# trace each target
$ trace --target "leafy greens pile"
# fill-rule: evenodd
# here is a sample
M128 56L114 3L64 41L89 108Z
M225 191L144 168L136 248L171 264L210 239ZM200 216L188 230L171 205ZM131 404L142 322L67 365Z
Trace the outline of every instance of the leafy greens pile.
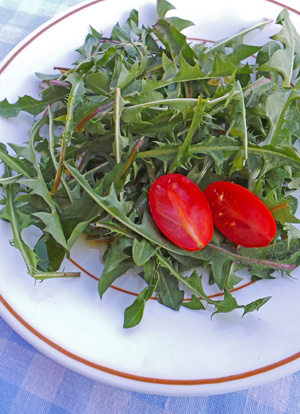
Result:
M80 235L85 233L87 238L108 241L103 259L105 266L99 282L100 298L115 280L130 270L134 270L146 281L145 288L125 311L124 327L133 327L141 321L146 301L155 293L159 302L175 310L183 306L198 310L212 304L215 313L241 308L244 314L260 308L269 298L262 298L245 305L239 305L230 291L242 280L236 273L243 268L249 269L253 280L274 277L274 271L289 274L300 262L300 231L292 224L300 221L294 216L298 202L292 194L300 185L300 157L296 147L300 134L299 110L300 86L300 38L292 24L287 9L282 10L276 22L281 26L280 31L261 47L244 44L244 36L253 30L262 29L270 21L264 21L210 47L206 42L191 43L181 31L193 22L165 15L174 7L166 0L157 0L157 22L151 27L140 27L137 11L133 10L124 25L116 24L108 38L92 28L79 52L80 56L71 68L57 68L57 75L39 75L43 88L41 100L24 95L11 105L5 98L0 104L0 116L13 117L23 110L35 116L28 144L1 144L0 155L4 165L4 173L0 181L3 191L1 218L10 222L13 230L13 245L21 251L30 275L37 279L78 275L60 271L61 264ZM278 230L273 242L266 248L237 248L216 230L210 244L202 250L190 252L181 249L163 237L150 216L147 197L150 186L157 177L172 171L186 175L203 190L211 183L218 180L229 180L243 185L261 198L276 219ZM32 225L40 229L42 234L32 250L22 238L22 231ZM202 281L203 276L225 293L222 300L215 300L204 293ZM184 286L191 294L191 301L184 301ZM205 269L209 276L199 275L198 268Z

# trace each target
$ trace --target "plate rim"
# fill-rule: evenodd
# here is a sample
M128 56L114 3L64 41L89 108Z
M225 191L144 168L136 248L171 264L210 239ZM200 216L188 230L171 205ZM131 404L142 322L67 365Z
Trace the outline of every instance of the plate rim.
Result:
M252 377L260 378L253 387L265 383L264 375L271 371L275 374L269 382L291 374L296 371L287 368L300 359L300 351L273 363L245 372L214 378L181 379L155 378L132 374L107 367L84 358L69 351L45 336L26 321L6 300L0 292L0 316L22 337L30 344L50 358L66 367L83 375L105 383L125 389L153 394L160 394L174 396L196 396L213 395L242 390L249 387L249 383L245 388L242 381ZM0 76L9 66L12 61L30 44L37 38L57 24L80 11L92 6L110 0L86 0L66 10L42 24L28 35L9 52L0 63ZM277 0L262 0L287 9L300 16L300 5L298 10ZM87 373L83 368L92 368L93 372ZM224 385L218 390L214 385ZM228 387L229 383L233 383L233 387ZM183 392L181 387L186 388ZM152 386L151 390L147 384ZM52 350L55 354L54 358Z

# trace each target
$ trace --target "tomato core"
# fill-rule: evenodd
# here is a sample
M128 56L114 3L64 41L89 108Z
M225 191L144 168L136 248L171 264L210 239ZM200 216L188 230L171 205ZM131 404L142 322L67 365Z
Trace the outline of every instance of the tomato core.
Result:
M180 174L167 174L155 180L150 189L149 196L149 204L152 215L157 225L164 235L174 243L180 247L186 250L192 251L201 249L206 246L213 236L213 226L211 213L208 202L199 187L188 178Z
M264 247L270 244L276 233L276 223L271 213L262 201L253 193L247 189L237 184L223 181L219 181L209 185L204 192L210 206L215 227L230 240L239 245L246 247Z

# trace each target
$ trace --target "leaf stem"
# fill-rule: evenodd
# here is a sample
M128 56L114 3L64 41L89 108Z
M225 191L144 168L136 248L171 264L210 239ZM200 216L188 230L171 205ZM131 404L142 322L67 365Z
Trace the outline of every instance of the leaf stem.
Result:
M50 273L39 272L35 273L32 273L31 276L36 280L41 280L58 278L62 278L76 277L80 277L80 272L56 272Z
M53 116L52 111L50 106L48 106L49 127L49 150L53 165L54 165L56 172L57 172L59 167L59 163L57 162L56 157L54 151L55 142L54 144L53 122ZM71 193L67 184L63 176L61 179L62 183L71 202L73 201Z
M213 249L221 252L227 255L229 255L237 261L244 263L251 263L255 264L268 266L272 268L277 268L281 269L292 270L296 268L296 265L292 264L286 263L275 262L271 260L257 259L251 257L240 255L229 250L225 248L209 243L208 246Z
M67 112L66 116L65 129L62 135L61 144L61 151L54 182L51 192L52 199L54 197L59 186L61 181L61 177L64 169L63 164L65 157L67 147L72 137L73 116L79 93L82 86L83 77L82 77L75 79L75 80L70 93L67 106Z
M129 168L134 160L135 157L138 151L138 150L143 143L143 138L142 138L138 140L137 140L132 151L131 152L124 166L120 172L115 179L114 181L115 185L122 177Z
M101 106L81 119L81 121L77 124L75 128L76 132L81 132L83 129L85 124L99 113L103 112L104 111L109 108L110 108L114 105L114 101L112 100L107 103Z
M115 131L115 157L117 165L121 160L120 141L120 134L121 136L120 127L120 88L116 88L115 91L115 102L114 111Z

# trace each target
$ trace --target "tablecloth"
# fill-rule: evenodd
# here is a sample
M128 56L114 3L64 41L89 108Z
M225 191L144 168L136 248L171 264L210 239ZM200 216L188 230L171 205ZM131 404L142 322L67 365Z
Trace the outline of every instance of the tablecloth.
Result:
M300 413L300 371L294 374L269 384L243 391L214 396L200 397L173 397L150 395L119 389L92 380L70 370L51 360L35 349L10 328L4 320L0 318L0 414L64 414L92 414L96 413L107 414L224 414L258 414ZM81 2L78 0L0 0L0 60L22 39L47 20L70 7Z

